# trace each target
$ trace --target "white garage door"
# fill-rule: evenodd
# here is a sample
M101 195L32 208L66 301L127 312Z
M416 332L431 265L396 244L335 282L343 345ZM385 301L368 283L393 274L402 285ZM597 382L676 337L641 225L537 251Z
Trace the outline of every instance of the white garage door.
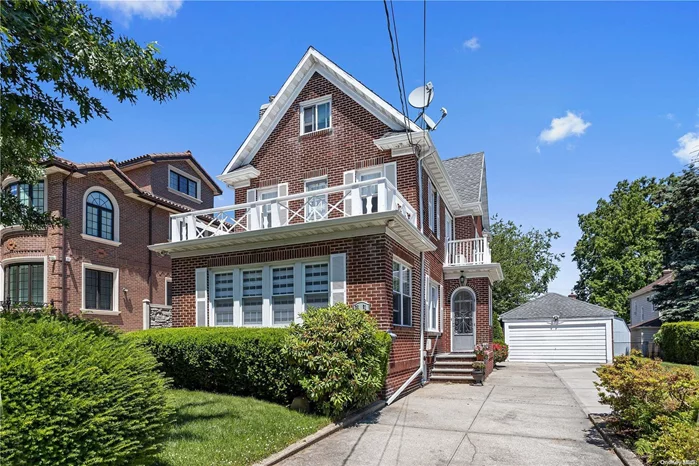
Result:
M507 338L509 345L509 361L553 362L605 363L607 359L607 343L606 326L604 322L587 323L583 322L572 323L560 323L556 325L549 323L515 323L509 322L507 326Z

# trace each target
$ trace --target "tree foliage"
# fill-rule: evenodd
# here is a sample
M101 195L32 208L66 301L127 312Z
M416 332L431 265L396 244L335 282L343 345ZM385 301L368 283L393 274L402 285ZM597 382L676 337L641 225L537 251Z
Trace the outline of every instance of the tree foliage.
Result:
M661 318L666 321L699 320L699 167L693 163L662 192L663 209L662 207L663 218L659 223L660 230L665 234L662 244L665 265L674 270L674 281L660 287L654 302L662 313Z
M599 199L595 211L577 216L582 235L575 246L573 257L581 274L574 289L580 299L617 311L619 317L629 319L628 295L660 277L663 260L661 245L662 236L657 226L662 216L658 194L668 181L644 177L630 182L625 180L618 183L608 199Z
M195 80L187 73L179 71L157 56L159 51L155 42L142 47L133 39L115 36L110 21L92 15L87 4L71 0L4 0L0 8L0 124L0 173L3 178L10 175L27 182L37 182L41 176L40 163L55 156L61 147L63 129L69 125L74 127L96 117L109 118L109 112L95 92L111 94L120 102L135 103L141 93L158 102L164 102L191 88ZM35 229L58 222L50 213L41 214L31 209L21 209L15 197L3 194L0 198L0 224L21 224L27 229Z
M504 280L496 283L493 290L493 310L499 315L529 301L534 296L547 292L549 283L554 279L560 269L558 263L565 255L551 252L552 241L560 237L559 233L548 229L543 232L535 229L525 232L522 228L511 221L505 221L495 216L491 225L491 252L493 261L500 263L504 274Z

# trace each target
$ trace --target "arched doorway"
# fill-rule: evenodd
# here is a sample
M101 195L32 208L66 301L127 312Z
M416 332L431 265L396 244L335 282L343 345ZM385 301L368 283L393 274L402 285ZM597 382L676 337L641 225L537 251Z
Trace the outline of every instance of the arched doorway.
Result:
M476 322L475 318L476 302L475 293L469 288L459 288L454 293L451 300L452 320L452 351L456 352L461 351L472 351L475 345L476 329Z

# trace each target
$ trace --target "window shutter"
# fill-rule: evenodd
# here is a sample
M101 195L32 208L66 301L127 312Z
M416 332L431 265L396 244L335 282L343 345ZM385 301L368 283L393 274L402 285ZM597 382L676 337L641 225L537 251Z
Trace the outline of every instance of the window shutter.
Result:
M430 302L430 278L427 273L423 278L423 284L422 291L423 289L424 310L423 317L424 321L422 323L425 330L428 330L429 324Z
M438 326L438 330L443 332L444 328L444 315L445 311L444 296L444 287L440 283L439 288L439 298L440 300L439 313L438 320L439 318Z
M441 200L439 195L436 195L436 228L437 238L440 238L441 222L440 217L440 206Z
M197 268L195 271L195 286L196 308L196 318L195 316L196 326L207 326L207 321L206 317L207 311L207 275L208 273L206 268Z
M345 197L344 202L344 208L345 216L351 216L353 212L352 211L352 199L353 194L351 190L346 190L344 194ZM343 179L343 184L347 185L351 184L355 182L355 169L350 171L344 172Z
M248 209L247 217L248 231L255 230L259 229L260 212L258 207ZM247 192L247 203L254 202L256 201L256 189L249 189Z
M334 254L330 256L330 274L331 296L331 304L342 303L346 303L346 256L345 252L340 254Z

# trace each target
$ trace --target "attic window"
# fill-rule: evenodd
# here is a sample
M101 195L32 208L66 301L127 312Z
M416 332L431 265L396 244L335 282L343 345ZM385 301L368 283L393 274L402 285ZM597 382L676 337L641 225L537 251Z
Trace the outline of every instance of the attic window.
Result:
M326 129L331 127L331 104L330 97L325 97L301 103L301 134L306 134Z

